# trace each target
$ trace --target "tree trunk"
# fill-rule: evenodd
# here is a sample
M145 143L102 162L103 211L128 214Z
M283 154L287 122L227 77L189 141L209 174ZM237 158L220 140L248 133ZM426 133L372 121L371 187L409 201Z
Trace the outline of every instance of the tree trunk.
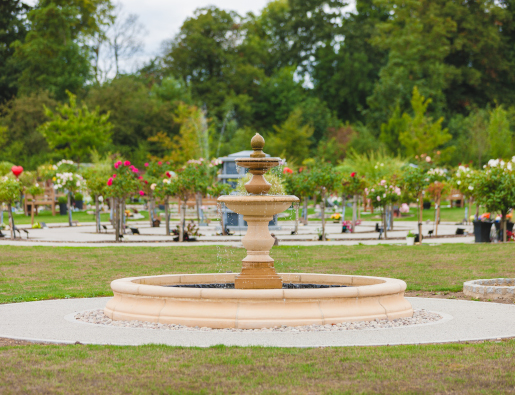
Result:
M3 203L0 202L0 228L3 225L4 221L4 216Z
M322 228L322 241L326 241L325 226L325 195L326 191L325 187L322 187L321 196L322 199L321 204L321 208Z
M299 220L299 203L297 202L298 203L294 203L295 211L295 223L294 234L296 235L298 234Z
M96 228L96 233L100 233L100 226L101 228L100 219L100 212L98 195L95 195L95 210Z
M115 236L115 241L118 242L120 241L119 232L119 209L118 198L113 198L113 209Z
M34 224L34 220L35 204L35 198L36 197L32 196L31 209L31 226L35 225Z
M387 238L387 226L386 215L387 205L384 205L383 208L383 221L384 237L385 241Z
M71 192L68 192L68 198L67 202L68 208L68 215L69 225L71 228L72 224L72 218L71 201Z
M200 226L200 218L201 200L201 194L198 192L197 191L196 198L196 202L197 218L198 226Z
M435 232L435 236L438 236L438 226L440 218L440 208L441 194L440 192L437 196L437 208L436 217Z
M149 198L148 203L148 207L149 217L150 227L153 227L153 199L151 198Z
M183 242L184 240L184 230L185 228L184 223L185 215L186 201L185 199L182 205L181 203L181 199L179 199L180 216L179 237L179 242Z
M304 216L304 225L307 225L308 223L308 196L305 196L304 199L303 218Z
M8 203L7 205L8 211L9 225L10 229L11 239L13 240L15 239L14 226L14 221L12 213L12 208L11 203Z
M170 222L169 203L169 196L166 196L164 201L165 207L165 212L166 230L166 235L169 236L170 234Z
M342 194L342 222L345 221L346 202L346 195L344 194Z
M352 223L352 232L355 232L356 223L357 219L357 195L354 195L353 198L353 204Z
M124 235L126 234L126 219L125 212L126 200L124 197L121 202L121 206L120 211L121 209L121 234Z
M423 200L422 193L420 193L419 196L418 212L419 216L418 226L419 238L419 243L422 244L422 228L423 208Z
M503 235L503 240L501 241L506 242L507 240L507 236L506 232L507 228L507 217L506 219L507 212L503 211L501 212L502 214L501 221L502 221L501 225L502 225L501 227Z

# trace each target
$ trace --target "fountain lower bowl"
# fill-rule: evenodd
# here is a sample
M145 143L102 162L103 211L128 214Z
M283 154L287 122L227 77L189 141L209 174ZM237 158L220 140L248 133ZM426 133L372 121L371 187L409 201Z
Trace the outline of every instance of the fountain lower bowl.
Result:
M285 211L291 204L300 201L296 196L286 195L229 195L219 197L218 201L226 204L228 208L235 212L243 215L258 216L271 216Z
M166 287L162 285L233 283L237 274L192 274L137 277L114 280L110 285L115 295L107 304L103 312L113 320L134 320L203 327L224 328L257 329L284 325L297 326L317 324L322 325L354 321L368 321L376 319L394 319L413 316L412 306L404 297L406 283L402 280L378 277L321 274L285 273L279 274L283 282L332 285L347 285L340 287L305 289L231 289L209 288Z

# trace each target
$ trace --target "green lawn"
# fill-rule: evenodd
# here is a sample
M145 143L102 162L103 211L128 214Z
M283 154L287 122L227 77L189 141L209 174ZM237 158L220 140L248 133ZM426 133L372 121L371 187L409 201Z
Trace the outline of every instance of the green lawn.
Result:
M139 275L154 275L170 273L201 273L238 271L246 251L236 248L200 245L193 247L135 247L69 248L9 246L0 246L0 303L71 297L90 297L111 295L110 283L113 279ZM477 245L458 244L433 246L427 245L413 247L401 246L347 246L275 247L272 252L278 272L310 272L385 276L403 279L408 283L408 290L419 291L461 291L463 281L480 278L515 277L515 266L513 262L513 244Z
M297 349L293 348L237 347L183 348L157 345L136 347L66 345L35 345L3 346L0 338L0 393L51 393L74 394L151 393L218 394L343 393L458 393L469 394L513 392L515 387L515 340L467 344L379 347L354 347ZM57 298L104 296L111 295L109 283L116 278L138 275L154 275L168 273L194 273L238 271L244 254L242 249L203 246L187 247L140 247L72 248L0 246L0 303ZM275 247L272 252L278 271L336 273L387 276L405 279L410 290L431 291L461 291L463 281L475 278L514 277L513 244L496 245L380 246Z
M157 345L153 346L127 347L71 345L67 346L43 345L0 347L0 393L116 394L120 393L143 394L311 394L401 393L412 394L454 393L459 394L497 394L513 392L515 387L515 340L494 343L381 347L353 347L297 349L250 347L177 348Z

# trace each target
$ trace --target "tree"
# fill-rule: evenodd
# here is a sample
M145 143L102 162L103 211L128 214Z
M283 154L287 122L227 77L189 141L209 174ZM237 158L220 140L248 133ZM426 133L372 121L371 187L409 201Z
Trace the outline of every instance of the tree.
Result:
M26 96L19 96L4 105L0 106L0 124L8 129L4 135L4 141L2 145L0 142L0 160L7 160L13 162L22 163L28 169L36 169L40 164L53 160L60 160L50 149L46 140L38 128L43 123L49 119L45 114L45 106L53 110L58 103L49 97L48 93L42 91L41 93L33 94Z
M21 186L20 182L16 179L9 177L5 176L0 178L0 203L6 203L8 208L9 222L10 227L11 239L15 239L14 226L14 219L12 213L12 206L19 197L21 192Z
M426 100L419 92L418 88L415 85L411 102L413 113L413 117L404 112L403 117L405 120L406 129L399 134L399 141L405 148L407 156L414 156L426 153L431 152L447 143L453 137L448 133L448 129L442 129L443 116L434 122L431 118L426 116L427 108L432 101L430 98ZM450 147L442 150L448 152L453 149Z
M50 147L58 152L67 158L75 159L79 163L89 157L93 149L103 149L111 140L111 134L112 126L109 120L109 113L102 115L99 114L99 107L91 113L84 103L81 109L77 107L76 96L67 91L70 100L70 104L62 104L58 106L55 114L52 110L45 108L46 115L50 120L39 127L40 131L45 137Z
M110 12L110 8L102 5L109 4L109 0L40 0L37 6L28 13L30 28L23 43L20 39L13 44L15 51L12 59L19 64L22 71L18 79L19 91L24 94L43 90L47 90L58 99L65 99L67 90L77 92L90 77L90 68L88 48L83 42L101 29L100 23L104 19L98 14Z
M309 124L302 124L302 112L297 110L292 112L288 118L280 127L274 126L276 133L268 138L268 145L270 152L295 161L301 162L309 156L311 143L310 139L315 129Z
M515 166L514 161L506 162L497 159L488 161L485 170L476 173L472 183L475 198L477 199L478 203L486 207L489 212L499 212L501 215L503 237L503 241L506 242L506 224L508 211L515 206L515 174L513 170Z
M78 173L77 164L69 160L63 160L57 163L56 178L54 186L55 190L60 190L67 193L67 203L69 226L72 227L72 210L71 201L72 195L84 189L86 185L84 179L81 174Z
M334 190L341 179L341 177L330 164L324 163L318 163L310 169L309 176L311 180L311 184L321 194L321 208L322 230L322 241L326 241L325 226L325 203L326 195Z
M507 112L503 108L502 106L498 106L490 112L490 120L488 126L488 137L491 157L506 159L511 157L513 153L512 150L512 134L510 129L510 125Z
M387 239L387 232L386 211L388 206L400 200L401 193L401 189L395 185L390 182L390 186L386 180L381 180L378 184L372 185L369 191L367 189L369 199L371 200L371 204L375 207L382 208L383 224L385 239Z
M0 105L9 100L13 99L17 92L17 86L16 82L19 76L20 70L19 64L11 60L15 49L10 45L17 41L23 41L27 33L27 29L26 14L31 8L19 0L5 0L0 3Z
M417 207L419 216L418 220L419 242L422 243L422 221L423 199L423 193L429 184L429 180L426 174L427 169L421 162L418 166L409 164L405 167L400 181L404 195L408 201L418 201Z
M94 62L93 66L97 83L103 83L110 77L115 78L126 70L121 63L132 58L143 51L143 43L141 38L145 33L145 28L138 20L138 15L126 13L121 3L117 3L105 24L109 24L105 30L96 34L95 41L95 45L93 46Z

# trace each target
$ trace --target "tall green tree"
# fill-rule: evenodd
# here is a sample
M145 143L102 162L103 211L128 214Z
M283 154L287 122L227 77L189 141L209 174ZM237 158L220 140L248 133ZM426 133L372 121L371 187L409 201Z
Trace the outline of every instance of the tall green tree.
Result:
M12 61L12 56L14 53L13 43L17 41L23 42L27 33L27 24L26 15L30 8L28 5L18 0L3 0L0 4L0 105L6 101L13 99L17 92L17 82L20 71L20 65Z
M513 157L512 144L513 137L510 128L510 124L507 113L502 106L498 106L490 112L490 119L488 127L488 133L490 150L490 154L492 158L510 159L512 155Z
M26 36L24 41L18 40L13 44L15 51L13 58L22 70L18 80L19 89L22 94L26 94L40 90L47 90L58 99L66 99L66 89L75 92L82 88L91 75L90 62L88 48L85 41L101 29L100 21L104 19L101 15L109 12L109 0L39 0L36 6L28 13L28 17L30 29Z
M435 121L426 115L428 107L432 100L430 98L426 99L419 92L417 87L414 87L411 103L413 115L404 112L403 116L405 123L406 129L399 134L399 141L405 149L405 153L409 156L418 156L425 153L430 153L439 148L440 148L452 138L447 129L442 129L443 116ZM453 147L449 147L445 151L451 151Z
M500 102L513 101L513 93L500 97L498 88L502 88L503 81L498 78L503 73L507 79L512 80L514 73L511 61L506 55L508 47L502 37L500 27L509 22L508 14L500 4L492 0L484 0L457 2L449 0L375 0L376 4L386 7L391 12L391 18L377 26L377 33L371 42L376 46L388 52L388 63L381 69L380 79L368 101L372 110L371 115L376 124L384 122L398 103L403 111L408 108L411 92L414 86L418 86L424 96L432 98L431 110L439 116L447 112L467 112L467 105L476 104L481 107L496 100Z
M109 120L109 114L99 115L99 109L90 112L85 104L80 109L77 105L76 100L76 96L68 92L70 104L62 104L58 106L55 113L51 110L45 107L45 112L49 120L38 128L45 137L50 147L65 158L74 160L80 163L89 158L92 151L97 150L101 151L111 140L111 132L112 126Z
M312 77L316 94L328 103L330 109L337 112L338 117L342 120L352 122L359 121L365 121L368 108L367 97L372 94L374 86L379 78L379 71L385 64L387 60L387 51L371 44L370 39L374 34L378 23L386 21L390 15L386 7L377 4L372 0L356 0L356 11L343 18L341 26L334 26L335 35L334 39L317 48L315 57L316 61L313 67Z
M299 110L292 112L286 121L280 126L274 126L276 134L267 138L267 144L269 151L275 155L281 156L297 163L302 163L303 160L308 158L310 153L310 139L315 129L310 124L303 124L302 119L302 112Z

